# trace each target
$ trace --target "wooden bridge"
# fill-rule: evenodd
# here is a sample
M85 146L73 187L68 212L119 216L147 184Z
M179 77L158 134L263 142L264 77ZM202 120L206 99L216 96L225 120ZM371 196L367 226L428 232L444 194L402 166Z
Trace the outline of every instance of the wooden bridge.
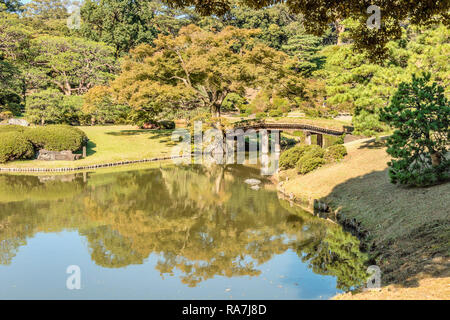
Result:
M312 125L297 123L275 123L257 122L255 123L238 123L234 129L235 130L242 129L242 132L253 129L254 131L261 130L266 130L270 133L272 131L277 131L280 133L283 131L302 131L305 133L306 139L305 143L310 145L312 142L311 135L317 135L317 145L323 147L323 135L342 136L343 134L350 133L352 128L348 127L344 127L343 130L339 130L326 128Z

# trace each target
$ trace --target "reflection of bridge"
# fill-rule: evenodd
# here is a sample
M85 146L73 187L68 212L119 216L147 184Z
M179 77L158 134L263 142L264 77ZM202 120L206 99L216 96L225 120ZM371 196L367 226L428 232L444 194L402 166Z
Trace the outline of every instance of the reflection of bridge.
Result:
M239 125L234 128L235 131L241 129L242 131L251 130L267 130L270 136L271 131L276 131L280 133L283 131L293 130L302 131L305 133L306 139L305 143L310 145L312 143L311 136L313 135L317 135L317 145L323 147L323 135L341 136L346 133L350 131L348 128L345 128L341 131L333 129L325 128L306 124L296 123L266 123L262 123L246 124Z

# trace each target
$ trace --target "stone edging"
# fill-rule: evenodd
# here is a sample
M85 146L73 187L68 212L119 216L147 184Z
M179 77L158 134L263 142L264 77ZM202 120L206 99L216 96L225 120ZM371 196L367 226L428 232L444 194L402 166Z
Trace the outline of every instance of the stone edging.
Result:
M0 168L0 172L64 172L77 171L97 169L102 168L109 167L113 167L131 164L153 162L160 161L178 159L186 157L184 156L171 156L169 157L159 157L146 159L136 160L129 160L110 163L93 165L74 167L50 168Z

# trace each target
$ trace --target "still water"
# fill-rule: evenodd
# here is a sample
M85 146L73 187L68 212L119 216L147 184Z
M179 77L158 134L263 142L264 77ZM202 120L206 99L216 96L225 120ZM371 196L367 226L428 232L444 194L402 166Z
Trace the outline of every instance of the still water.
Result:
M336 225L316 217L278 198L274 185L260 175L260 169L244 166L230 165L226 166L171 166L104 173L100 172L59 176L22 176L0 175L0 299L228 299L327 299L344 290L359 285L365 276L366 258L359 250L359 241ZM80 268L81 290L69 290L65 284L70 276L66 271L72 264ZM250 178L262 180L261 189L255 190L243 181Z

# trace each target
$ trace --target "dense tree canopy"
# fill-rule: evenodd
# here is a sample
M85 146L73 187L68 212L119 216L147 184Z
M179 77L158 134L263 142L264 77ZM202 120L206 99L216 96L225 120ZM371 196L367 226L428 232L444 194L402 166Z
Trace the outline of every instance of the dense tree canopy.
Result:
M110 80L116 68L116 63L113 57L112 49L104 44L73 37L69 38L61 37L42 36L32 42L37 53L37 55L32 65L38 66L41 76L49 83L55 86L66 95L76 94L80 95L86 92L95 85L103 84Z
M84 36L92 40L104 42L114 47L116 56L126 54L131 49L141 43L151 43L160 33L167 34L175 34L184 25L189 24L188 19L182 16L181 12L174 10L162 5L159 1L147 1L139 0L135 1L125 0L88 0L83 3L81 11L83 21L81 32Z
M450 49L449 34L449 29L441 24L424 30L420 29L406 28L401 39L397 41L392 41L387 44L388 54L382 64L372 64L364 53L354 53L352 45L328 46L323 49L322 53L326 60L322 69L314 72L314 76L325 81L325 93L327 106L337 111L354 113L354 123L357 131L369 135L386 129L378 120L378 113L380 109L388 105L399 84L410 80L412 74L428 71L432 73L432 79L445 88L447 94L449 93L450 69L448 62L448 53Z
M359 22L358 27L353 30L352 37L355 41L356 47L362 49L368 49L372 51L373 57L382 56L384 52L383 48L387 41L401 37L401 23L409 19L413 24L422 25L439 19L447 24L450 22L449 10L450 6L450 1L438 1L422 0L412 2L408 0L391 1L377 0L370 1L354 0L349 1L329 0L244 0L239 2L257 9L284 2L291 11L305 16L305 25L308 31L315 34L321 34L327 29L329 25L350 18ZM194 6L199 13L206 15L214 14L223 15L230 11L237 2L230 0L163 0L167 3L179 7ZM369 30L365 24L369 17L367 10L370 5L376 5L380 7L382 20L380 29Z

